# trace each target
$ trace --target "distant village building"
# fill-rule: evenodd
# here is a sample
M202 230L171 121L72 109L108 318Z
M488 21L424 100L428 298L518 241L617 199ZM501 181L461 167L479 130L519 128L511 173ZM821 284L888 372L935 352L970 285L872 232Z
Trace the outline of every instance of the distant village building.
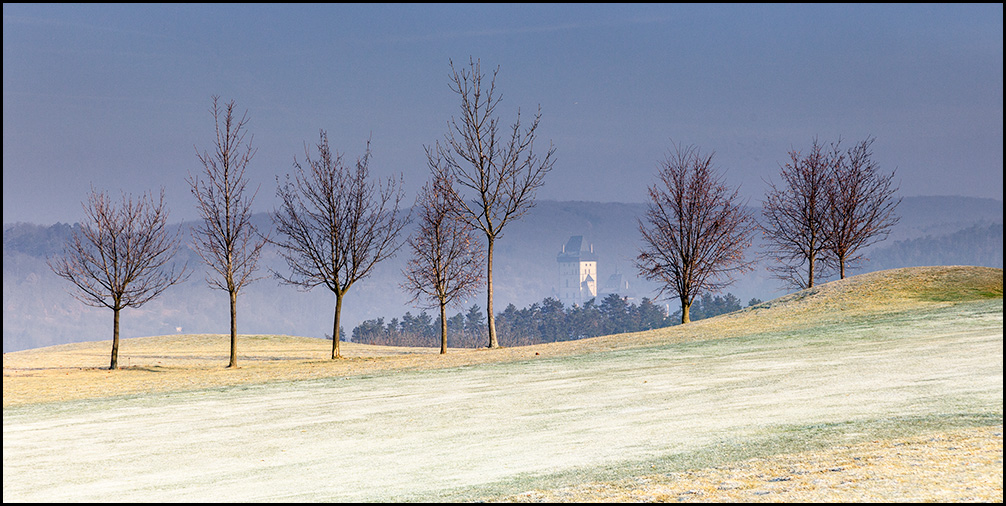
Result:
M597 258L593 252L593 245L585 244L582 236L572 236L563 246L562 250L557 257L559 268L559 277L558 298L566 308L576 305L582 306L586 302L597 297Z
M601 299L610 294L617 294L623 298L634 299L630 293L628 280L621 273L616 273L609 276L601 291L600 297Z

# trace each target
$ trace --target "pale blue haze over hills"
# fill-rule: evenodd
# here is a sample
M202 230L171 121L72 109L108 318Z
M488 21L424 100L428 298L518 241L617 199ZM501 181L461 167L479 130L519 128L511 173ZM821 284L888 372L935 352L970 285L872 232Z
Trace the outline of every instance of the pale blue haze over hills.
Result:
M637 302L644 297L654 298L656 286L637 278L632 263L640 245L636 221L645 211L645 204L556 201L540 201L524 220L516 223L498 243L494 274L496 311L501 312L511 303L520 310L547 297L556 297L559 279L557 257L568 237L580 234L596 253L598 280L601 287L612 274L621 274L629 284L628 294ZM70 229L69 225L38 225L21 224L4 226L4 351L11 351L68 342L110 339L111 311L85 307L67 294L68 285L47 268L44 257L58 252ZM889 238L868 250L868 261L851 273L920 265L976 265L1003 268L1003 208L1001 200L958 197L907 197L898 208L902 218ZM186 249L177 257L195 268L195 273L186 283L168 290L162 297L139 309L122 311L122 333L126 337L182 333L225 333L229 327L226 293L208 288L202 275L205 269L193 251ZM334 300L329 291L319 288L305 294L267 277L245 288L238 300L238 332L252 334L289 334L318 337L330 334ZM409 296L399 289L407 252L379 265L372 277L362 280L347 293L343 312L344 329L349 333L364 320L402 317L407 311L417 316L422 309L407 303ZM768 275L762 262L754 272L740 277L727 291L745 303L752 298L769 300L790 291ZM267 248L263 256L263 267L283 271L286 267L274 250ZM475 305L485 308L484 291L447 313L451 316ZM679 308L675 300L657 300L670 314ZM269 227L268 215L260 214L255 217L260 226ZM747 252L754 257L760 252L760 246L756 243Z

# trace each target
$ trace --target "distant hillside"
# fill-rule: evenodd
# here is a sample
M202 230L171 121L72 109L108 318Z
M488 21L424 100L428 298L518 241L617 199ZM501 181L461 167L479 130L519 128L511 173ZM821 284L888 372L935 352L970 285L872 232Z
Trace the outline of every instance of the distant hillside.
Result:
M940 235L927 235L923 237L879 244L870 251L868 265L871 270L877 270L904 267L935 265L970 265L1003 268L1003 223L999 223L978 223L956 231Z
M979 223L1003 224L1003 201L994 199L947 196L905 197L896 210L901 219L888 241L898 241L931 236L936 237L952 233Z
M553 295L557 279L556 256L570 235L582 235L598 257L599 287L613 274L623 274L635 299L653 296L656 286L638 279L631 260L638 254L639 240L637 220L646 210L645 204L539 201L523 220L512 224L497 243L495 306L497 313L513 302L519 309ZM71 342L108 339L111 331L111 311L83 306L67 294L67 284L49 271L45 257L59 253L72 228L67 223L48 226L21 223L4 225L3 242L4 352ZM960 197L908 197L898 209L902 219L889 239L873 247L866 255L871 259L853 273L913 265L977 265L1002 268L1002 201ZM122 312L122 336L131 337L180 333L224 333L228 327L227 298L223 292L208 289L203 277L205 269L194 252L186 249L178 258L197 270L190 280L143 307ZM238 332L323 337L331 332L334 297L322 288L303 293L267 277L247 287L238 300ZM377 267L373 276L352 287L345 301L343 328L350 330L364 320L397 316L415 308L406 304L409 297L399 288L407 251L403 249L399 256ZM761 267L727 289L744 302L755 297L766 301L786 293ZM275 250L266 249L262 261L264 266L285 273L286 266ZM463 303L485 308L484 294ZM259 226L269 227L270 221L264 213L255 216ZM670 313L678 309L673 302L661 301Z

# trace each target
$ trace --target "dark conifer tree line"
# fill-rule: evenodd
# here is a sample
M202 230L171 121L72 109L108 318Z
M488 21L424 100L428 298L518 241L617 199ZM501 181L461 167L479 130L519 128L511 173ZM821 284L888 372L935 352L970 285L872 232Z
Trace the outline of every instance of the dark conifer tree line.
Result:
M512 303L495 316L501 346L519 346L571 340L661 328L681 323L679 313L668 316L665 307L656 304L648 298L643 298L638 305L611 293L601 300L591 299L582 306L565 307L559 300L549 297L518 310ZM352 342L368 344L432 347L438 346L440 339L440 320L423 311L417 315L407 312L401 317L386 321L383 317L365 321L352 330ZM485 315L479 305L473 305L466 311L447 319L447 346L459 348L484 346L486 336ZM729 292L724 296L705 295L696 299L692 309L693 321L742 309L739 299ZM760 303L756 298L749 305Z

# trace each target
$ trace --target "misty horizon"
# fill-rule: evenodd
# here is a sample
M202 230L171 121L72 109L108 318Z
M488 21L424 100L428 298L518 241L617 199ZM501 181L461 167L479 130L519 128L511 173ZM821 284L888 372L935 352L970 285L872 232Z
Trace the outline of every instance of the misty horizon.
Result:
M559 283L557 257L570 235L582 235L598 256L598 278L603 282L613 273L623 274L635 303L647 296L672 313L677 307L676 301L655 298L655 286L638 278L630 260L638 254L639 236L635 221L645 210L646 204L611 204L540 201L525 219L514 223L512 230L498 243L496 313L512 302L519 310L553 295ZM56 225L5 225L4 250L4 319L5 351L91 339L107 339L109 316L105 311L85 307L68 295L66 282L55 277L44 258L61 251L68 228L55 231ZM887 239L873 246L867 256L871 259L853 273L900 267L927 265L978 265L1002 268L1002 203L991 199L943 197L930 198L906 197L898 208L902 219ZM205 267L186 244L179 259L198 271L185 283L168 291L148 308L132 311L123 318L124 336L174 334L180 325L181 332L210 333L226 330L226 294L208 287L203 277ZM239 300L240 332L256 334L288 334L319 337L331 332L332 297L323 290L301 292L268 278L252 283ZM409 311L418 316L420 307L408 303L408 294L397 288L408 253L401 252L347 295L344 313L346 332L350 334L362 321L383 317L388 321ZM762 269L738 278L736 284L724 290L746 303L751 297L767 301L787 292ZM463 303L462 313L473 305L485 308L484 292ZM263 267L286 268L272 257ZM749 252L755 256L760 250L754 245ZM270 222L263 212L256 219Z
M649 202L630 202L585 200L581 199L569 200L547 199L536 199L536 204L549 202L559 204L567 203L572 204L607 205L647 206ZM899 198L918 199L972 199L976 201L986 201L1004 203L1002 199L961 195L915 195L911 196L898 194ZM16 221L9 222L4 220L3 224L5 228L21 224L48 226L63 224L72 226L81 223L80 219L74 220L58 220L54 222ZM181 225L197 223L203 221L198 216L184 219L177 219L172 212L169 216L168 224ZM276 210L262 210L260 211L253 211L253 215L260 218L264 215L270 215ZM760 210L762 206L749 203L745 206L754 210ZM408 206L404 208L406 212L414 206ZM171 211L170 202L167 208Z

